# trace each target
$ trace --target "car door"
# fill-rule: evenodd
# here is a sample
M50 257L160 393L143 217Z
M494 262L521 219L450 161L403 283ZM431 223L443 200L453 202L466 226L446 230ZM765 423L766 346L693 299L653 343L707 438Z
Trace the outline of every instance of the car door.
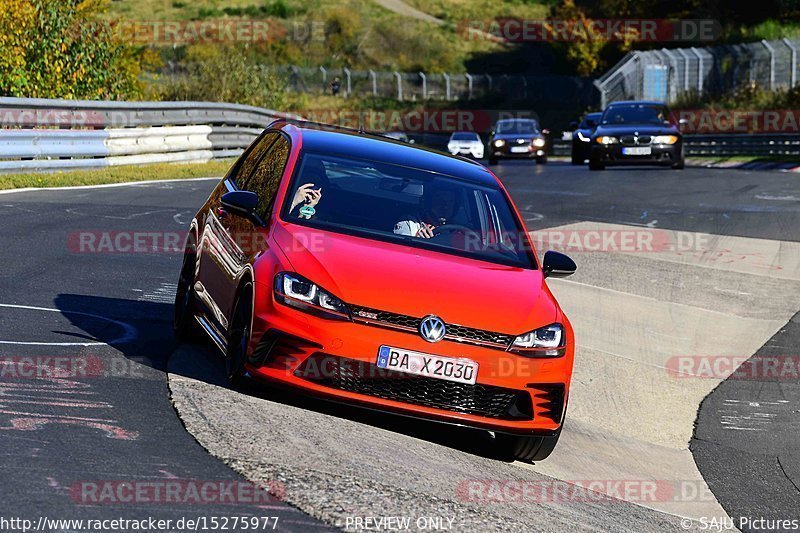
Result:
M198 276L203 294L198 291L198 295L206 305L220 333L227 330L238 284L244 271L266 247L266 231L248 219L228 213L222 206L221 198L224 193L236 190L248 190L259 195L258 215L264 221L269 220L273 202L288 158L289 144L285 135L275 132L270 132L263 135L243 157L210 200L210 208L200 241L202 251Z

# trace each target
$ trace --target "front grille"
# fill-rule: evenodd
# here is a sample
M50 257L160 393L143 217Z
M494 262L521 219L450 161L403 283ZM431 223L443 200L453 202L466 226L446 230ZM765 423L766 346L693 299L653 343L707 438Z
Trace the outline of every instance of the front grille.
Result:
M308 358L295 372L297 376L327 387L389 400L491 418L511 420L529 420L533 418L533 409L530 394L526 391L479 384L472 385L452 382L383 369L371 363L316 353Z
M638 145L647 145L651 143L651 136L647 135L639 136L628 135L620 137L620 140L623 145L629 145L633 146Z
M417 332L422 318L399 314L358 306L350 306L353 320L367 324L412 332ZM446 333L444 339L460 342L482 345L506 350L514 339L512 335L493 332L452 324L446 324Z

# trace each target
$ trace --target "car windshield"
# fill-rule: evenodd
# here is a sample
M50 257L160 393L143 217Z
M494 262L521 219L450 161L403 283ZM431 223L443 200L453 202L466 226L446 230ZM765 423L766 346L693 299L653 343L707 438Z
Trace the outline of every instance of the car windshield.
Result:
M603 114L598 113L596 114L591 114L586 116L583 120L580 125L580 129L590 129L595 127Z
M604 113L602 123L615 125L624 124L662 124L669 119L669 111L663 105L651 104L631 104L627 105L618 105L609 107Z
M428 171L374 161L348 158L330 154L306 152L290 186L282 212L282 218L287 221L324 230L437 251L522 268L537 268L529 249L529 242L522 229L506 195L495 185L484 185Z
M511 120L498 122L495 131L499 134L534 134L538 133L538 126L536 122L532 120Z
M457 141L476 141L480 139L476 133L463 132L452 133L451 140Z

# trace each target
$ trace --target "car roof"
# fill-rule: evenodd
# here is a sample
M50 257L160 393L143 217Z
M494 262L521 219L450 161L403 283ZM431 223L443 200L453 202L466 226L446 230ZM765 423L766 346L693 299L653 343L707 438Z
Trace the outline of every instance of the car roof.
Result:
M334 154L339 156L376 161L420 169L464 179L480 185L497 186L497 181L488 169L476 162L462 157L453 156L433 149L412 145L383 136L327 125L300 122L296 123L287 122L282 126L291 125L300 129L303 150Z
M621 105L651 105L666 106L666 102L662 101L646 100L627 100L625 101L616 101L609 104L608 103L608 107L616 106Z
M503 119L498 121L497 123L514 122L532 122L537 123L539 122L535 119L531 118L511 118L507 119Z
M603 112L591 112L593 113L589 113L584 117L586 118L593 117L597 117L602 116Z

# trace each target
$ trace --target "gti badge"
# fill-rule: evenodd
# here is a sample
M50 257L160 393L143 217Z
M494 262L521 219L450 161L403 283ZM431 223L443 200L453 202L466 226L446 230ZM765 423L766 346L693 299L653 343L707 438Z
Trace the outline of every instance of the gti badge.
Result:
M432 343L440 341L444 336L446 332L446 328L444 322L438 317L434 315L428 315L422 319L419 327L419 331L423 339Z

